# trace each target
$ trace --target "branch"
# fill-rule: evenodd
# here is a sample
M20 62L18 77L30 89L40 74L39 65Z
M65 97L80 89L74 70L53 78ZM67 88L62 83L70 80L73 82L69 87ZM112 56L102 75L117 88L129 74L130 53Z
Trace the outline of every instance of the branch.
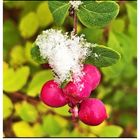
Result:
M77 15L75 9L74 11L74 27L73 31L74 29L74 34L77 34Z

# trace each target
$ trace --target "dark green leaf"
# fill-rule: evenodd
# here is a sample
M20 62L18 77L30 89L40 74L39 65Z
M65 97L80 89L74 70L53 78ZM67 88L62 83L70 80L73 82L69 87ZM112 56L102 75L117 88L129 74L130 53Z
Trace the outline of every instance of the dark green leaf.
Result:
M77 13L79 19L82 23L83 24L88 27L91 28L94 26L105 26L107 24L116 17L119 11L119 7L117 3L116 2L106 1L108 2L103 2L87 1L89 2L84 2L84 3L79 9Z
M70 4L68 2L62 1L48 1L49 7L51 12L52 12L54 19L54 20L56 23L57 24L62 25L65 19L68 14L68 11L70 7Z
M39 47L34 44L33 45L33 46L31 50L31 54L33 59L34 60L40 64L45 63L47 63L47 60L45 60L41 57Z
M120 54L117 52L107 47L101 46L97 47L93 47L91 48L91 52L90 56L87 57L86 62L86 63L96 65L94 66L101 67L105 67L110 66L116 63L120 58Z

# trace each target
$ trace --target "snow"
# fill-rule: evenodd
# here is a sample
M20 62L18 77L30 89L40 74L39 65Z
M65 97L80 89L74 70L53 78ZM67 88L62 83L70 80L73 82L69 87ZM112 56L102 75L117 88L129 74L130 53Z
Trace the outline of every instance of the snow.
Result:
M87 42L84 38L84 35L79 36L71 34L72 35L68 36L68 33L62 33L62 31L60 30L48 29L50 30L43 31L42 34L38 36L35 42L39 47L40 53L43 58L48 60L49 65L51 66L55 74L55 80L60 83L64 82L65 80L69 80L70 77L71 79L71 75L76 75L77 77L81 75L82 74L81 71L83 67L83 62L90 52L89 49L90 48L92 44Z
M71 3L72 9L73 7L76 11L79 7L83 2L81 1L69 1L70 5Z

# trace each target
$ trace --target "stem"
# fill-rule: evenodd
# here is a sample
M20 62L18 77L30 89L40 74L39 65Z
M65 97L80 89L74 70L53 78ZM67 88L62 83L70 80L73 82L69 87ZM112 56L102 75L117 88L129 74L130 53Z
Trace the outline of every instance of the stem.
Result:
M74 27L73 31L74 29L74 34L77 34L77 17L75 9L74 11Z

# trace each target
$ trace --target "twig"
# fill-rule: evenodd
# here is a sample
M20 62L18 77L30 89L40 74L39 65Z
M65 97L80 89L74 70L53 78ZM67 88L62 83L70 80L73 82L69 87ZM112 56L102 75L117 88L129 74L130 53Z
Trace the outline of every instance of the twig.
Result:
M75 9L74 11L74 27L73 31L74 29L74 34L77 34L77 15Z

